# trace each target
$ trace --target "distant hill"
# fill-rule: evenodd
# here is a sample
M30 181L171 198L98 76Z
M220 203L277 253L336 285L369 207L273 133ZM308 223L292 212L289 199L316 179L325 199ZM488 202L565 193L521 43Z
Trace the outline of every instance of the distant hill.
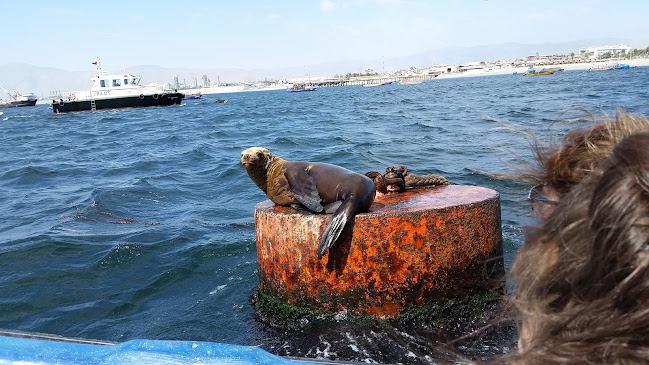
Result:
M45 97L49 95L50 91L59 90L65 91L72 90L76 87L88 88L89 81L93 72L75 72L52 68L35 66L19 63L10 63L0 66L0 85L11 92L17 90L22 93L33 92L40 97ZM0 98L6 99L7 95L0 89Z
M476 61L496 61L524 57L538 53L544 55L577 53L580 48L591 46L609 45L623 43L632 47L645 48L649 43L649 38L645 42L612 38L558 43L528 44L510 43L468 47L453 47L429 50L409 56L367 60L353 60L307 65L303 67L249 70L234 68L168 68L152 65L144 65L126 68L125 72L142 76L142 84L155 82L165 84L173 82L174 75L178 75L179 81L194 86L195 80L200 84L203 75L207 75L213 83L250 82L268 79L284 79L310 77L331 76L339 74L362 72L369 68L377 72L390 71L412 67L427 67L433 64L458 64ZM47 98L51 92L83 90L90 88L90 79L96 72L89 67L89 71L70 71L59 69L18 63L0 64L0 85L9 90L17 89L21 92L34 92L39 98ZM118 73L124 70L105 67L108 72ZM7 95L0 95L1 99Z

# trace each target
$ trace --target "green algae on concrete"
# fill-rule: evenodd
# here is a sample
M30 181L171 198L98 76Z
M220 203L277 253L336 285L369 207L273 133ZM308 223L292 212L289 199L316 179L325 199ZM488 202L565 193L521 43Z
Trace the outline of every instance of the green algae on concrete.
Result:
M432 301L420 307L403 312L397 318L380 318L368 315L358 315L346 312L337 312L304 308L290 304L281 299L258 288L252 296L252 300L261 321L276 329L289 330L304 329L329 323L342 322L359 325L378 324L389 322L400 326L445 324L452 323L463 323L476 320L493 310L504 300L504 279L496 283L492 290L472 292L461 298L452 299L441 302Z

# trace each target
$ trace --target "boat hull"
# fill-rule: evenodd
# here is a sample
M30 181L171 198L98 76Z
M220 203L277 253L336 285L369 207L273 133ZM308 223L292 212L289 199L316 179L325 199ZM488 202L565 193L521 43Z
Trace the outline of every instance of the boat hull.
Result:
M0 109L5 108L22 107L35 106L37 101L38 100L27 100L25 101L12 101L8 103L4 103L0 104Z
M548 72L543 72L529 73L525 73L524 76L538 76L554 74L557 71L546 71Z
M116 98L94 99L95 106L93 109L92 100L53 101L51 105L54 113L60 113L84 111L140 107L163 106L173 105L181 103L184 96L182 93L160 93L162 94L141 95L137 96Z
M255 364L282 365L308 365L313 363L287 359L273 355L258 347L195 341L135 340L119 343L78 339L73 339L52 335L33 334L22 332L1 330L0 341L0 364L104 364L108 365L129 364Z

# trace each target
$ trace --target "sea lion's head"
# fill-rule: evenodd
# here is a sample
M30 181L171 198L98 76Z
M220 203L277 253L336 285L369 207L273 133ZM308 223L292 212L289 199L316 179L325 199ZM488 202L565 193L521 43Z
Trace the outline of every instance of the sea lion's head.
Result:
M241 152L241 163L245 168L247 173L256 185L266 192L266 181L268 170L271 164L277 157L264 147L251 147Z
M247 170L252 169L267 170L275 155L273 154L267 149L263 147L251 147L241 152L241 163Z
M374 182L375 186L377 192L381 194L386 194L387 192L387 184L385 178L379 172L373 171L371 171L364 174L368 177Z
M385 174L383 176L386 182L386 190L390 193L396 193L405 191L405 177L407 174L407 166L400 166L398 167L388 167Z

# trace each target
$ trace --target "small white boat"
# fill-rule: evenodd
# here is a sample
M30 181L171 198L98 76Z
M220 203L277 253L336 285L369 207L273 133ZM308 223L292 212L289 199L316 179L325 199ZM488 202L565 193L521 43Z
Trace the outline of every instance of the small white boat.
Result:
M185 95L184 99L187 100L187 99L192 100L201 99L202 97L202 93L200 92L192 94L186 95Z
M290 92L297 92L316 91L317 89L318 88L311 86L313 85L299 84L293 84L290 88L286 89Z

